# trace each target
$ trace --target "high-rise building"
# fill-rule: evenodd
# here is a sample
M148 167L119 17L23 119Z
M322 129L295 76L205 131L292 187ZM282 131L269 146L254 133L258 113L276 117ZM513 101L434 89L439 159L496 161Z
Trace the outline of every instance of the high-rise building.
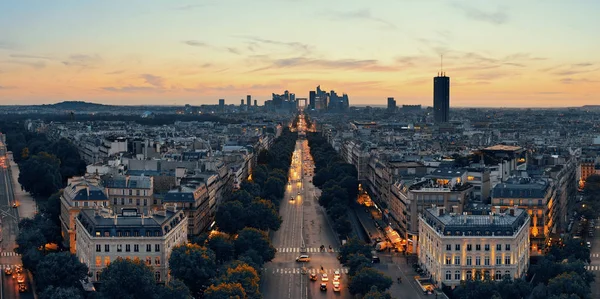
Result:
M434 118L435 123L444 123L449 121L450 94L450 78L445 75L445 72L440 72L434 79Z
M390 111L395 111L396 109L396 102L394 98L392 97L388 97L387 100L387 110Z
M248 107L251 107L252 100L251 99L251 95L247 95L246 102Z
M244 105L244 99L241 99L241 103L240 106L243 107Z
M219 108L220 112L223 112L224 111L225 101L224 99L219 99Z
M257 107L258 105L257 106L257 101L255 98L254 102L254 106Z
M310 91L309 94L309 109L315 109L315 104L316 92L314 91Z

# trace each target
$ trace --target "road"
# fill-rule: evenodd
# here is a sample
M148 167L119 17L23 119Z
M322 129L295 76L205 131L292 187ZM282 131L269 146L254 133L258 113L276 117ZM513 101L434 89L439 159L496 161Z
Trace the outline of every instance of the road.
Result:
M17 265L21 265L21 258L13 251L16 246L15 240L18 232L18 210L12 207L13 201L13 194L11 176L9 170L2 166L0 169L0 211L2 222L2 241L0 245L1 250L0 255L0 267L3 273L7 267L13 268ZM2 273L2 277L0 287L0 299L17 298L33 298L32 292L23 293L19 293L16 279L11 276L7 276Z
M327 219L324 210L318 204L316 196L319 191L311 184L312 176L309 169L313 166L307 140L298 140L295 149L288 179L290 183L287 187L280 208L280 212L283 222L279 230L272 234L272 244L277 250L274 260L265 264L261 272L261 292L265 298L297 298L301 299L310 298L352 298L347 290L347 269L343 268L337 259L340 244ZM332 278L335 270L341 271L341 289L339 293L333 291ZM327 291L319 290L322 272L328 274ZM302 254L310 255L310 262L304 263L299 263L294 260ZM310 281L308 274L313 273L318 274L318 281ZM325 251L321 251L320 245L325 245Z
M599 238L600 230L600 221L596 219L594 228L594 237L588 237L587 240L591 243L590 256L591 261L589 266L585 266L587 270L592 272L596 277L596 281L591 283L592 298L600 298L600 281L597 279L600 275L600 236ZM584 230L584 235L587 235L587 230L588 229Z

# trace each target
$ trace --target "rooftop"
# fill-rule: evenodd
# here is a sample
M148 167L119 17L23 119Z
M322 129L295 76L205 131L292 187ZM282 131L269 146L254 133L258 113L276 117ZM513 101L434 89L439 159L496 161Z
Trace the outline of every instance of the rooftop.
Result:
M485 148L484 149L484 150L489 151L518 151L522 150L522 148L517 146L512 146L499 144L497 145L492 146Z
M457 215L454 213L444 213L442 208L431 208L424 210L423 220L430 226L446 236L473 236L477 237L484 236L511 236L517 233L522 226L526 224L529 217L525 210L510 208L503 213L488 215Z
M549 183L544 180L533 180L530 178L511 178L504 183L500 183L495 186L492 191L492 198L544 198L549 187Z
M152 236L156 237L165 235L170 229L178 224L186 216L180 211L173 211L165 210L147 215L137 212L137 209L123 209L122 214L117 214L113 215L105 211L101 212L94 209L84 209L79 212L78 218L81 223L92 236L101 237L130 236ZM131 232L128 234L123 232Z
M131 188L148 189L152 188L152 181L150 177L146 176L115 176L107 178L104 182L104 186L108 188Z

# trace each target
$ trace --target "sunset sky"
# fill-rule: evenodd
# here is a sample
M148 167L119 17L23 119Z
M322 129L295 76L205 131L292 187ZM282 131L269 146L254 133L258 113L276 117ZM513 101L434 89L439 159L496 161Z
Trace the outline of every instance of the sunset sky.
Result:
M443 0L276 0L155 1L144 0L94 1L0 1L0 104L38 104L74 100L113 104L136 105L140 104L181 105L217 104L219 98L225 98L227 104L238 104L248 93L261 102L287 89L298 97L308 97L308 92L320 84L323 89L348 93L351 105L386 105L386 97L393 96L399 104L432 105L432 79L440 70L440 54L444 57L444 70L451 79L451 106L520 107L546 107L600 104L600 0L447 1Z

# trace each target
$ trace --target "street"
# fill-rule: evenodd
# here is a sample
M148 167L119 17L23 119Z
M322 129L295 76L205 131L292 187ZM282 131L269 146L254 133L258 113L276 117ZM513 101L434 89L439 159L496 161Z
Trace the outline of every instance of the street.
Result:
M600 233L600 224L597 219L594 228L594 236L586 239L591 242L590 257L591 260L590 265L586 266L586 269L591 272L596 276L596 281L592 282L591 285L592 294L592 298L600 298L600 281L597 279L600 274L600 239L597 234Z
M317 190L312 184L312 170L313 165L308 146L308 140L298 140L293 155L293 162L288 175L289 183L280 207L280 211L283 221L280 229L272 234L272 244L277 250L275 258L270 262L265 264L261 272L261 292L265 298L352 298L347 289L347 269L343 268L337 258L340 244L326 217L324 209L319 206L316 194ZM341 288L339 293L333 291L333 275L336 270L341 273ZM320 291L321 278L323 273L328 274L327 291ZM300 263L295 260L301 255L309 255L311 261ZM310 281L309 277L311 273L317 274L318 281Z

